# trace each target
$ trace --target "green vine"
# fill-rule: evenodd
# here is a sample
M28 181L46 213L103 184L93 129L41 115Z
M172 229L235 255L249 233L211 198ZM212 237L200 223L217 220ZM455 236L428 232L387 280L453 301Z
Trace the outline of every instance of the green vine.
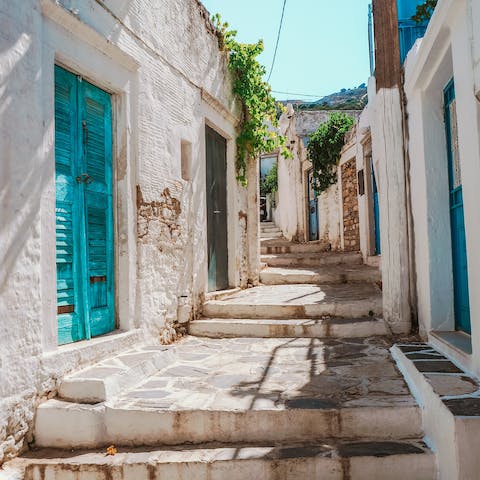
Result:
M411 18L418 24L419 24L429 20L431 17L437 4L437 0L427 0L421 4L416 7L416 14Z
M216 29L220 49L228 53L228 66L234 77L233 92L241 98L243 112L240 132L237 138L237 154L236 161L237 179L243 185L247 184L246 174L247 160L257 158L262 153L270 153L279 148L283 156L290 158L291 154L285 146L285 139L277 131L278 124L277 115L279 105L271 94L271 86L262 79L267 69L258 62L257 58L263 51L263 40L253 44L239 43L236 39L236 31L229 30L229 23L223 23L219 14L215 14L212 19Z
M330 117L328 121L320 125L318 129L311 135L307 149L308 151L308 158L313 166L313 187L317 193L321 193L337 182L337 167L341 151L345 143L345 136L354 123L354 119L346 114L340 113L333 113Z

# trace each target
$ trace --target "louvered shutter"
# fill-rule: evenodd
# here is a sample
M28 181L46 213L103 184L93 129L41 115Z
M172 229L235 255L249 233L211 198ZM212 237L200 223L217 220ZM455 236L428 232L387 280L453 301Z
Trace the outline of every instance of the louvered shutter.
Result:
M76 181L76 160L78 153L79 144L77 118L77 78L72 74L55 66L55 165L56 187L56 252L58 334L59 344L68 343L86 338L83 320L83 311L80 276L79 226L81 213L78 208L80 199Z
M87 82L83 81L80 85L82 94L81 111L84 154L83 158L84 170L89 176L88 181L84 184L86 269L86 284L89 319L90 336L97 336L111 331L115 328L114 315L113 216L112 205L112 134L111 101L110 95Z

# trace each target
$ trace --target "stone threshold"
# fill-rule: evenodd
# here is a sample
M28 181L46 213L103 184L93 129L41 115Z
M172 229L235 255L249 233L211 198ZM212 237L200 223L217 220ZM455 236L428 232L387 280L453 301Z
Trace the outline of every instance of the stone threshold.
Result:
M436 452L439 464L440 480L460 480L477 478L480 470L480 458L476 447L480 433L480 385L474 377L464 371L431 344L418 342L397 344L391 348L391 352L411 391L421 408L426 443Z
M255 445L208 445L142 449L119 449L113 456L97 451L71 451L45 450L33 451L15 462L18 473L22 472L26 480L58 480L66 478L105 478L122 478L126 480L137 480L151 478L233 479L260 478L267 480L282 478L321 478L325 480L337 480L341 478L357 478L387 478L391 480L402 480L406 471L415 479L435 478L435 456L419 441L383 442L338 442L327 440L319 444Z

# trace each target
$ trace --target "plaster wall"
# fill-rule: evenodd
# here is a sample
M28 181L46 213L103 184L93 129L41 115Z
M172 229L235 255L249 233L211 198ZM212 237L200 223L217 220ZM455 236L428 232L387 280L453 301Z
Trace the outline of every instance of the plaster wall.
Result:
M0 1L0 137L2 156L0 180L0 318L0 461L18 454L28 436L36 403L55 391L64 374L102 359L106 355L142 342L170 341L171 330L164 328L176 321L178 297L185 294L192 309L197 309L207 288L205 125L211 126L227 139L229 280L232 286L246 284L257 264L248 258L247 235L247 192L236 183L234 165L237 115L224 55L219 52L217 40L205 10L196 0L167 1L131 0L62 0L27 0L20 2ZM76 73L112 94L114 125L116 312L119 330L110 336L57 348L55 249L54 108L53 72L55 62ZM181 178L181 142L191 145L191 179ZM156 202L165 207L160 209L148 208ZM255 243L255 231L249 241Z
M412 198L415 232L415 259L417 267L417 289L420 325L424 332L454 330L452 258L451 251L447 160L443 105L443 90L452 77L455 79L460 162L462 173L465 225L469 276L470 305L472 328L472 354L466 363L460 355L457 361L478 376L480 372L480 325L478 321L480 310L480 301L475 293L480 287L480 256L476 247L480 239L480 225L478 218L480 164L479 105L474 96L476 64L475 56L478 33L473 27L478 19L472 17L477 10L476 3L462 0L453 5L445 1L439 2L424 39L417 43L407 59L405 88L408 101L412 190Z
M281 133L287 137L287 142L293 155L293 159L285 159L279 156L279 179L278 204L275 215L276 223L282 230L285 237L290 240L294 239L303 242L307 242L309 238L308 190L307 186L308 170L312 167L307 157L307 150L304 139L317 130L320 125L328 120L333 111L305 111L295 112L290 104L287 111L280 119L279 126ZM337 183L318 196L319 236L320 241L333 250L341 250L342 244L341 209L339 205L341 197ZM360 111L341 111L358 120Z

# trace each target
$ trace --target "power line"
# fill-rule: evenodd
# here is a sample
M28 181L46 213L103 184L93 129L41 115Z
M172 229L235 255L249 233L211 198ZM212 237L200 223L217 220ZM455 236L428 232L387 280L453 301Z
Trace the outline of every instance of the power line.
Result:
M285 9L287 0L284 0L279 28L276 43L274 54L270 71L267 81L268 82L269 82L272 74L276 59L279 42L281 34L281 32L283 24Z
M287 95L305 97L310 97L320 99L324 97L326 95L321 95L305 94L288 92L278 91L272 90L272 93L282 94Z

